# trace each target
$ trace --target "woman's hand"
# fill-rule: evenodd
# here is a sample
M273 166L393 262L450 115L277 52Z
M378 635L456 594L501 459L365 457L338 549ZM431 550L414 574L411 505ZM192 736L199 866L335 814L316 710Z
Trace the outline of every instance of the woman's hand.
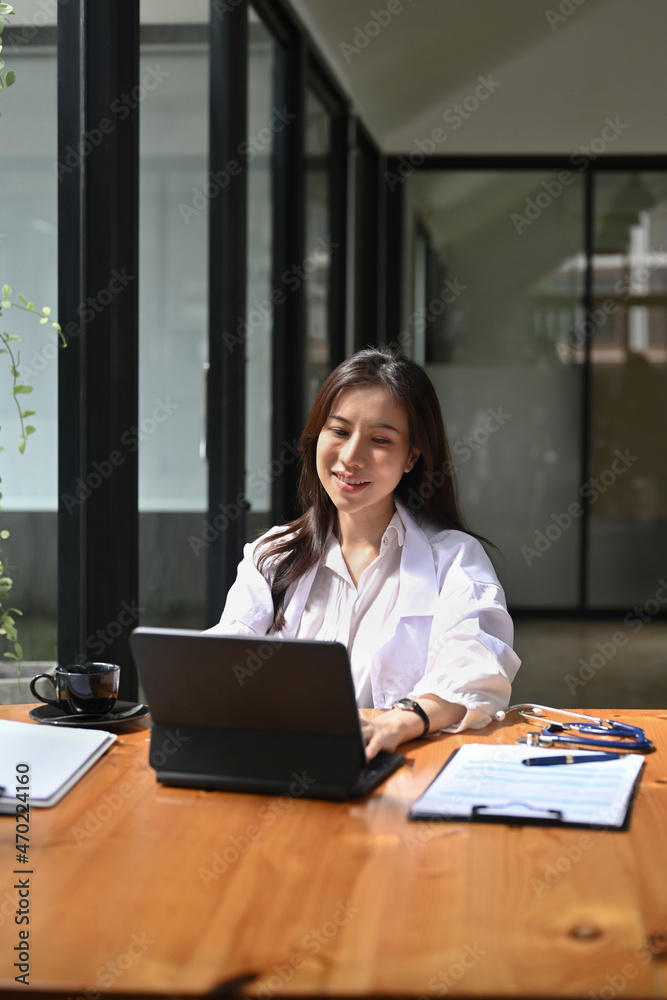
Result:
M424 722L416 712L399 709L391 709L375 715L372 719L361 719L362 733L366 743L366 757L370 762L381 750L394 752L400 744L424 736ZM434 695L427 695L416 699L429 717L429 732L436 732L440 729L454 725L463 719L466 710L464 706L448 702Z

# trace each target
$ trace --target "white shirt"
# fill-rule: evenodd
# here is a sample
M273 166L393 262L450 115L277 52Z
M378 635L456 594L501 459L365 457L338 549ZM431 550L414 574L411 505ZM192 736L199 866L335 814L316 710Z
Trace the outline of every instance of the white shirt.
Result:
M280 635L290 637L329 638L329 612L336 602L345 603L345 610L335 626L352 636L352 659L365 665L354 678L357 701L366 703L369 684L372 706L387 709L400 697L433 694L467 709L463 720L448 731L485 727L509 702L511 683L521 663L511 647L514 630L496 574L480 542L464 532L435 528L419 523L405 507L397 502L398 523L404 528L403 543L394 517L382 541L396 530L395 554L399 556L397 588L395 563L381 555L372 565L360 596L345 590L336 566L335 544L331 543L322 558L288 592L285 603L285 625ZM209 631L225 634L267 634L274 617L270 583L255 566L254 551L261 539L246 546L237 578L229 592L220 622ZM359 599L366 612L355 614L354 604ZM341 602L342 592L355 599Z
M360 576L356 588L347 568L338 539L331 532L295 634L297 638L339 641L348 648L358 707L373 707L371 664L368 652L395 605L398 597L401 554L405 531L399 514L395 513L381 540L379 554Z

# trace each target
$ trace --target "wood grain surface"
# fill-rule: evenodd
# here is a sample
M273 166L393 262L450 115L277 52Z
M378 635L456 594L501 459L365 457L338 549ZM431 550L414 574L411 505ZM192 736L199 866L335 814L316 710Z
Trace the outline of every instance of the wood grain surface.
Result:
M575 997L604 1000L667 996L667 710L592 712L644 726L659 751L648 756L627 833L494 824L408 823L405 814L455 748L465 742L511 743L531 726L510 720L458 736L447 734L405 745L406 764L368 799L346 803L319 802L289 795L275 797L166 788L158 784L147 760L150 730L146 722L124 730L106 756L54 807L31 812L30 987L15 983L14 947L18 942L14 816L0 816L0 988L23 995L52 991L93 1000L102 993L173 995L207 994L287 998L319 995L342 997ZM28 721L28 705L0 708L2 718Z

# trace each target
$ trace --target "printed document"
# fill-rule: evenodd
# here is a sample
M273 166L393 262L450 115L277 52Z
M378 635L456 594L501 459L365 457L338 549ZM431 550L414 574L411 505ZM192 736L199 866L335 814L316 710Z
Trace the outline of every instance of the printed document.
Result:
M415 803L409 813L409 819L486 820L619 828L624 824L643 764L642 755L629 753L615 760L546 766L525 766L522 760L539 756L585 756L587 751L543 749L521 745L473 744L464 745L453 754L430 785Z

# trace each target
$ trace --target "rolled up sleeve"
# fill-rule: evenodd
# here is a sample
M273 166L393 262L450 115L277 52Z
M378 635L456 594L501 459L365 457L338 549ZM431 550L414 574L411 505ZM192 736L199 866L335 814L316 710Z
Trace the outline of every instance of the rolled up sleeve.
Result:
M255 565L254 554L256 543L248 543L244 548L244 557L239 565L236 579L229 591L220 621L206 632L228 635L265 635L273 623L274 610L270 584Z
M495 719L497 712L504 711L509 703L512 682L520 666L519 658L512 648L513 624L504 604L504 596L500 586L472 586L465 594L449 595L449 600L441 594L441 609L434 619L425 674L414 687L414 697L431 694L464 707L467 712L460 722L444 730L448 732L483 728ZM467 605L466 613L452 621L451 613L458 606Z

